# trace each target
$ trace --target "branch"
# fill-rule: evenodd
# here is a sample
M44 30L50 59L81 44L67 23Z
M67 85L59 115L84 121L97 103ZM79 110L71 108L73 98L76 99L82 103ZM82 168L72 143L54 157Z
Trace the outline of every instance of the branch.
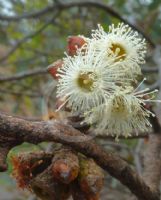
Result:
M149 186L156 191L158 190L159 193L160 180L161 178L161 161L160 157L161 149L161 134L153 134L151 135L150 135L148 144L147 149L145 153L144 160L145 169L144 170L144 179Z
M52 6L47 7L41 10L34 13L22 14L24 15L18 16L4 16L0 15L0 20L16 21L19 20L26 18L26 19L31 18L39 18L40 16L50 12L56 11L61 11L74 7L94 7L103 10L112 16L116 18L117 18L125 23L130 25L132 28L136 30L143 35L152 47L155 47L155 45L151 39L142 29L131 23L126 19L125 19L117 12L106 4L101 2L95 1L89 0L91 1L85 1L64 3L60 2L57 3Z
M54 7L52 6L48 6L45 8L41 9L41 10L30 13L25 13L21 15L19 15L9 16L0 14L0 20L3 21L18 21L23 19L27 19L38 18L42 16L43 15L47 14L48 12L52 12Z
M46 22L42 27L35 31L27 35L16 43L8 52L4 57L0 58L0 62L2 62L9 58L9 56L11 56L17 49L18 48L29 39L34 37L40 33L50 25L53 21L57 14L56 12L56 15Z
M7 77L0 75L0 83L5 82L11 81L15 81L19 80L33 76L42 75L47 74L47 73L46 69L40 68L41 69L30 70L20 73L10 76L5 76Z
M82 2L77 2L61 3L54 5L52 6L54 7L48 7L47 12L51 11L53 12L54 10L59 12L59 13L64 10L74 7L88 7L90 6L98 8L103 10L114 17L119 19L123 22L130 25L131 27L143 35L144 37L154 49L155 45L149 36L145 33L140 28L135 25L131 24L128 20L124 19L123 17L110 7L105 4L100 2L90 1L80 1ZM55 16L46 23L39 29L32 33L31 33L20 40L14 45L4 57L0 58L0 62L2 62L6 60L10 56L24 43L29 39L34 37L44 30L46 27L52 23L58 13L57 12ZM17 16L11 17L15 20L17 20L25 18L29 18L33 16L37 16L39 16L40 12L41 14L42 12L41 10L38 15L37 15L37 13L34 15L33 13L20 16ZM10 19L12 18L10 17L9 17ZM6 18L8 17L3 17ZM2 19L2 16L1 17Z
M153 125L153 129L154 131L152 135L151 133L148 140L148 144L146 150L144 154L144 169L143 178L147 185L153 190L158 191L158 193L160 193L159 189L160 185L161 173L161 161L160 157L161 149L161 127L157 118L158 117L151 117L151 122ZM135 196L134 199L132 196L131 200L136 200Z
M96 1L79 1L81 2L76 2L62 3L62 2L58 4L57 3L57 7L61 10L62 10L74 7L95 7L103 10L114 17L117 18L126 24L130 25L131 27L143 35L144 37L154 49L155 45L154 43L148 35L140 28L135 25L134 25L128 21L128 20L124 18L117 12L113 9L107 5L107 4Z
M148 144L144 157L144 179L149 186L154 190L159 192L161 176L161 137L161 126L158 119L157 114L155 117L151 117L150 120L151 120L151 124L153 124L153 129L154 133L150 135ZM159 105L158 106L157 104L156 109L160 110Z
M98 165L99 165L110 174L117 179L123 184L127 186L136 196L142 200L159 200L159 196L158 192L154 191L148 186L146 184L141 177L138 176L136 172L131 169L127 163L118 156L107 152L99 146L92 141L91 141L89 137L83 134L77 130L68 125L63 124L59 121L45 122L31 122L2 114L0 114L0 133L1 155L1 161L0 166L4 167L4 159L7 153L2 150L9 149L16 145L24 142L28 142L36 144L45 141L51 141L60 143L71 146L74 149L86 155L86 156L94 158Z
M39 98L43 96L39 93L37 92L35 93L34 91L33 93L21 92L17 91L19 92L15 91L13 91L4 89L0 89L0 93L5 94L13 95L14 96L20 96L18 97L23 96L27 96L33 98Z

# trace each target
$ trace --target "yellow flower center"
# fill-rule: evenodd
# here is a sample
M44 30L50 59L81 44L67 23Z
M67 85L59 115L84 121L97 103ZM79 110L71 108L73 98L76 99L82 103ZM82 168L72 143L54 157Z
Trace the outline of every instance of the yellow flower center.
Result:
M79 77L78 75L77 83L80 88L86 92L91 92L94 86L95 79L96 75L92 72L87 72L89 73L80 73Z
M128 111L126 103L123 97L119 96L116 96L113 100L113 102L112 113L117 116L120 116L124 118L127 118L129 114L129 111Z
M110 49L113 53L113 54L117 55L118 59L117 57L115 61L117 61L115 62L122 60L124 60L126 57L126 52L125 48L121 45L117 43L113 43L110 48Z

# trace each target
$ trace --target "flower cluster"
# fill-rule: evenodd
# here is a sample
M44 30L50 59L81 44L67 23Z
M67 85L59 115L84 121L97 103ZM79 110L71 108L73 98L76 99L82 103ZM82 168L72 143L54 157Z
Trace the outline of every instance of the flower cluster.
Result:
M134 31L127 25L121 23L116 27L113 25L109 26L109 31L106 33L100 24L97 29L92 31L92 38L87 38L83 36L80 36L82 45L79 49L75 47L76 51L75 55L68 55L64 58L62 67L58 69L58 74L59 78L57 88L57 97L63 99L64 103L62 104L69 107L72 113L76 113L84 117L84 122L91 124L95 130L95 134L111 134L117 137L121 135L128 136L133 132L144 131L151 125L148 119L152 114L146 107L146 102L156 101L152 99L152 94L157 91L148 92L148 89L138 91L141 84L139 84L139 80L142 75L141 73L140 64L145 63L146 45L145 40L139 37L138 33Z

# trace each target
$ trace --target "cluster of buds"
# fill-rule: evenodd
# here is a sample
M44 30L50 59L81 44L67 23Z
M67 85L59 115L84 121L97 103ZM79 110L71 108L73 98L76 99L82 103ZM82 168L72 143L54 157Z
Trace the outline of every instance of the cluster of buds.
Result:
M103 186L104 179L104 175L102 170L92 159L88 159L82 155L75 152L69 148L63 146L59 149L54 150L54 153L37 152L35 153L23 153L19 155L12 158L13 171L13 175L16 179L19 187L23 189L27 189L34 192L38 197L44 200L52 200L57 199L66 200L72 195L74 200L80 199L89 200L98 200L99 198L100 192ZM80 197L83 196L83 199Z
M77 54L77 50L81 48L82 46L86 44L86 42L84 38L80 36L70 36L67 41L68 43L67 47L67 51L69 56L75 56ZM60 77L58 73L58 69L60 69L63 65L64 64L63 60L60 59L56 61L49 65L47 69L48 71L55 80L58 80Z
M92 31L91 38L89 38L82 36L75 36L69 37L66 56L63 59L56 62L49 66L48 70L53 77L58 81L57 88L57 96L59 103L58 111L62 108L68 109L71 114L76 114L84 118L83 123L89 124L93 129L95 135L108 134L115 136L117 138L122 135L126 137L130 136L132 132L136 133L147 131L151 125L148 118L154 115L148 109L147 103L152 102L161 102L153 99L154 95L152 95L158 91L151 91L147 88L140 91L140 86L144 86L143 82L145 79L139 84L139 80L142 75L140 65L145 63L146 45L145 39L140 38L139 34L128 26L120 22L116 27L113 25L109 26L109 31L105 32L102 26L98 24L98 29Z

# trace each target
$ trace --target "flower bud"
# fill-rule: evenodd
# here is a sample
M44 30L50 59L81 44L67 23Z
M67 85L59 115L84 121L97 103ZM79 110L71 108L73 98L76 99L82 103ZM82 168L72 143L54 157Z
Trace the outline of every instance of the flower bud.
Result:
M54 62L47 67L47 70L55 80L58 80L59 79L59 75L57 73L58 69L62 67L63 63L64 62L60 59L58 60L55 62Z
M93 199L97 196L98 197L101 190L104 184L104 177L103 170L95 163L93 159L89 159L85 158L81 157L83 158L80 158L80 166L79 181L80 187L82 191L87 195L85 196L94 197L90 199Z
M68 40L67 51L70 56L72 56L76 55L76 53L77 49L81 48L86 42L83 37L79 36L71 36L67 38L69 39Z
M69 149L61 148L56 154L53 159L53 166L52 168L55 179L56 179L63 183L68 184L73 181L73 180L77 178L79 170L79 162L77 156L74 152Z

